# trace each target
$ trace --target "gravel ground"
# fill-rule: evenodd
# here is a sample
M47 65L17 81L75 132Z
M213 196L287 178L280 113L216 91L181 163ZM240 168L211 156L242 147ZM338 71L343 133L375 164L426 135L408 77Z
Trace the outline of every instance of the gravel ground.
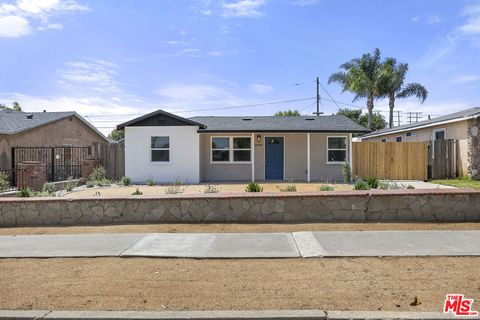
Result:
M74 259L0 259L0 309L111 310L201 310L224 309L307 309L352 310L441 311L446 293L464 293L468 298L480 299L480 257L417 257L407 258L274 259L201 260L185 259L114 258ZM416 295L422 303L416 307L410 305Z
M385 230L480 230L480 223L309 223L307 224L147 224L125 225L89 226L80 226L62 227L58 226L44 227L30 227L0 228L0 235L44 234L97 233L153 233L158 232L177 233L230 232L284 232L307 231L330 231Z

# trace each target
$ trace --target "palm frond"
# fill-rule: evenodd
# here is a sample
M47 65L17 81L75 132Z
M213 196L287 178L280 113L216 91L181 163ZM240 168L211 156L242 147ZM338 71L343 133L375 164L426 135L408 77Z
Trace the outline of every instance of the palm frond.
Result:
M428 95L428 90L422 85L418 83L410 83L401 89L401 91L395 96L398 98L405 98L413 96L417 97L421 102L422 103L425 101Z

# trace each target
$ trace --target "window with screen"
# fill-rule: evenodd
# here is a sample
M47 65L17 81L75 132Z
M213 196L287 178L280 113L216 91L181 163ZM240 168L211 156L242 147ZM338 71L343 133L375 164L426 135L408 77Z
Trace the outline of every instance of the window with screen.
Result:
M151 139L151 161L154 162L169 162L170 160L170 148L169 137L167 136L152 136Z
M327 140L328 147L327 148L327 162L331 163L340 162L344 162L346 161L347 151L347 141L346 137L328 137Z

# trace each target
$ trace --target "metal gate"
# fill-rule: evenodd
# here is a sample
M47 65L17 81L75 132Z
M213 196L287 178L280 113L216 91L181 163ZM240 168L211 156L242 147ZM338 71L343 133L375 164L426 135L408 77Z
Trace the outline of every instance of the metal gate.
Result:
M26 161L37 161L45 164L47 175L46 179L51 182L67 180L73 178L79 178L81 174L81 164L82 160L91 158L91 151L90 147L71 147L66 146L62 147L12 147L12 168L17 169L19 163Z

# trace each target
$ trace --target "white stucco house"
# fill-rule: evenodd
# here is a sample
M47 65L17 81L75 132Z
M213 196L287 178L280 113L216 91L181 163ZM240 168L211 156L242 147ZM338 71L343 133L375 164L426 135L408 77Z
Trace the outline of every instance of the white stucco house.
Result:
M170 183L179 179L184 183L192 183L216 181L252 181L275 180L312 181L342 179L342 165L346 162L351 162L351 152L352 134L369 132L365 128L345 117L336 115L320 116L279 117L273 116L253 116L235 117L213 116L185 118L160 110L158 110L116 126L120 130L125 130L125 174L138 183L144 183L149 177L157 183Z

